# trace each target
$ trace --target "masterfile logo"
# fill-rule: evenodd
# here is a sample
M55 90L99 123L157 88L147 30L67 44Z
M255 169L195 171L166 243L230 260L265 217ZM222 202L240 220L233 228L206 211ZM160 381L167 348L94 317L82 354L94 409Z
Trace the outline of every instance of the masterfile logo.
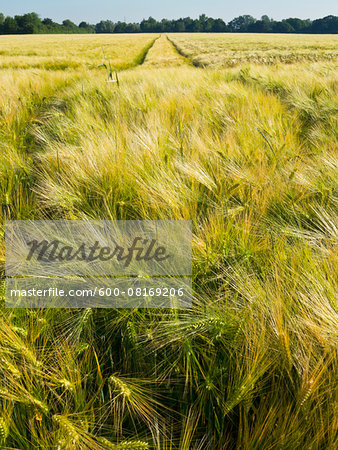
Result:
M124 248L117 244L112 248L108 246L104 246L100 245L99 241L95 241L93 245L89 246L83 242L77 247L73 247L69 245L64 245L60 240L54 240L50 242L46 240L39 241L35 239L28 243L30 250L26 260L30 262L35 255L37 260L46 262L53 261L82 261L91 262L97 260L104 261L108 261L116 258L125 268L129 266L133 258L137 261L149 261L153 259L158 262L164 261L174 255L167 255L165 246L158 246L156 238L150 241L136 235L130 247Z

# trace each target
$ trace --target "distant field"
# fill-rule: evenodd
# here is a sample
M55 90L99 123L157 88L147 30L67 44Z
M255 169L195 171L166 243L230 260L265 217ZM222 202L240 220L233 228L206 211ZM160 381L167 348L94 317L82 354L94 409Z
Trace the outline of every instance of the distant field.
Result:
M195 450L336 449L338 341L337 326L338 217L337 100L338 88L336 55L337 37L286 35L134 35L0 36L0 270L3 276L5 253L3 234L6 219L191 219L193 224L193 273L195 300L192 308L186 311L130 310L10 310L0 306L0 447L27 449L166 449ZM0 281L0 299L4 283Z
M157 36L151 34L135 35L131 34L125 35L84 35L68 34L66 35L39 35L17 36L0 36L0 68L36 68L50 70L88 68L94 69L103 62L103 53L117 69L125 69L140 63L145 52Z
M308 61L329 61L337 59L338 35L303 35L273 34L199 34L195 33L190 35L184 34L173 34L169 36L183 54L191 58L194 64L198 66L207 66L224 67L234 66L243 63L256 63L265 64L290 63Z

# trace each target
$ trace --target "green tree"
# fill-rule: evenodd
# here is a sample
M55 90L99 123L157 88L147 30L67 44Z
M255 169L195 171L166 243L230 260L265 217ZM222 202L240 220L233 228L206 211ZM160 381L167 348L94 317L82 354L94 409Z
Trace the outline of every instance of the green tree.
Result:
M5 34L14 34L18 33L19 30L18 25L15 19L11 17L7 16L4 21L3 28L4 35Z
M314 20L311 27L310 31L313 33L322 33L337 34L338 32L338 17L336 16L330 15L320 19Z
M5 19L3 14L1 12L0 15L0 34L4 33L3 32L3 27L4 21Z
M64 20L63 19L62 26L63 28L66 33L74 33L78 32L78 28L75 23L74 23L68 19Z
M273 27L273 32L278 33L290 33L294 32L294 30L292 26L288 23L283 21L274 22Z
M28 13L21 16L15 16L15 19L18 26L18 32L24 34L30 34L42 32L43 28L42 23L37 13L31 12L33 13Z
M270 18L266 15L262 15L261 17L261 21L268 23L271 23L275 21L271 18Z
M115 26L113 22L109 20L104 21L102 20L97 24L95 25L95 29L96 33L112 33L114 32L114 28Z
M273 22L270 22L270 20L259 20L253 23L248 26L248 30L249 32L262 33L268 33L272 31L273 26Z
M161 24L157 22L154 18L150 17L147 19L145 19L141 22L140 27L142 32L157 32L161 30Z
M198 32L202 31L202 26L199 20L194 20L191 27L191 31L194 32Z
M86 22L82 21L79 25L79 30L84 33L95 33L95 27Z
M183 20L182 19L178 19L180 20L177 20L175 24L175 27L174 31L177 32L183 32L187 31L185 29L185 24Z
M233 19L228 25L232 32L244 32L248 31L249 26L256 21L256 19L250 15L243 15Z
M54 24L53 20L49 18L46 18L42 20L42 24L46 26L53 26Z
M224 32L228 31L228 27L227 26L223 20L219 18L219 19L214 20L212 31L215 32Z
M292 26L296 33L306 32L311 24L308 20L302 20L298 18L289 18L282 21L288 23Z

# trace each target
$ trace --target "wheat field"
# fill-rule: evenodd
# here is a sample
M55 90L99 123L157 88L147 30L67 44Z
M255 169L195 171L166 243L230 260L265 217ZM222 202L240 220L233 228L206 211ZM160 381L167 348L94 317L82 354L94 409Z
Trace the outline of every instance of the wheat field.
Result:
M280 63L287 64L298 62L336 61L337 53L338 39L336 35L299 35L295 34L291 36L286 34L244 34L215 34L195 33L190 35L182 34L168 35L179 52L189 57L195 66L206 67L231 67L246 63L273 65Z
M337 448L337 356L338 333L337 300L337 38L332 36L171 34L153 35L0 36L0 269L4 280L5 252L3 234L6 219L192 219L194 305L188 310L10 309L4 308L4 281L0 281L0 447L11 449L216 449L284 450Z

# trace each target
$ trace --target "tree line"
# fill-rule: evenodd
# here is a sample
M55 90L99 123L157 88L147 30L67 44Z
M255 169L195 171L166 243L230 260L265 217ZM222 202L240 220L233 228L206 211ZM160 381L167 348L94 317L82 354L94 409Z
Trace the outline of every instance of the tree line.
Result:
M243 15L235 18L226 24L222 18L215 19L208 17L204 14L200 15L198 19L193 19L189 17L171 20L165 19L158 21L151 17L143 20L139 23L115 22L108 20L102 20L95 25L83 21L78 25L67 19L60 24L49 18L41 20L37 13L32 12L27 14L6 17L0 12L0 34L37 34L76 33L149 33L172 32L228 32L277 33L300 33L333 34L338 33L338 17L331 15L316 20L293 18L277 21L265 15L258 20L250 15Z

